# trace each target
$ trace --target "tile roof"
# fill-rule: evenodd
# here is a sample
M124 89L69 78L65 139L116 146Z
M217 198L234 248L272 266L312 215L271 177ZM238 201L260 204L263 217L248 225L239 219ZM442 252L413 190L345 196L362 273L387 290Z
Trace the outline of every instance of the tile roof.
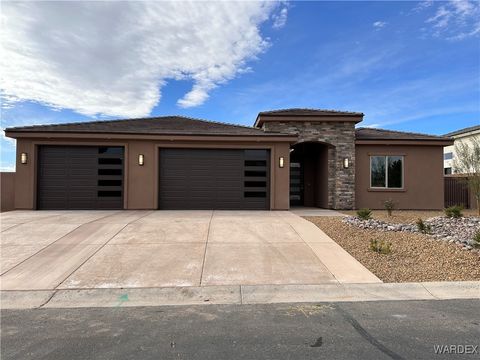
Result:
M356 140L414 140L443 141L451 141L449 137L441 136L431 135L419 133L398 131L381 129L373 128L357 128L355 131Z
M260 129L252 127L211 121L180 116L165 116L161 117L141 118L135 119L111 120L43 125L39 125L7 128L5 132L47 132L70 133L119 133L123 134L184 135L213 135L236 136L290 136L276 132L266 132Z
M449 137L462 134L471 132L475 131L480 130L480 125L476 125L478 126L474 126L465 128L455 131L446 134L443 136Z
M267 111L262 111L257 115L294 115L292 116L299 115L328 115L359 116L363 116L364 114L360 112L340 111L336 110L322 109L300 108L290 108L288 109L282 109Z

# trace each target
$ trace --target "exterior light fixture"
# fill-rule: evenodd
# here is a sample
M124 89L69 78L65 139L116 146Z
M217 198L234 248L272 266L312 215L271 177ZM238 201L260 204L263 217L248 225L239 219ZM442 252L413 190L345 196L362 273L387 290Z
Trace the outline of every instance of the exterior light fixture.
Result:
M284 157L279 157L279 166L280 168L284 168Z
M144 164L144 156L143 154L139 154L138 157L138 164L139 166L143 166Z
M348 158L344 158L343 161L343 166L345 169L349 168L349 160Z
M20 158L21 164L27 164L28 160L28 154L24 152L22 152Z

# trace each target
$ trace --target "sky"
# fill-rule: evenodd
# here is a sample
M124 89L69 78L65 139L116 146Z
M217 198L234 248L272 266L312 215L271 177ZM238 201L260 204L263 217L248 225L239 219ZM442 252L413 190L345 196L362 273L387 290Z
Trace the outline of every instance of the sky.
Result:
M480 123L480 2L461 0L457 1L405 1L235 2L2 2L2 36L0 42L0 89L2 129L14 126L167 115L180 115L252 126L259 111L296 107L328 109L364 112L365 118L359 125L405 131L441 134ZM5 137L2 132L0 166L1 171L15 170L15 141Z

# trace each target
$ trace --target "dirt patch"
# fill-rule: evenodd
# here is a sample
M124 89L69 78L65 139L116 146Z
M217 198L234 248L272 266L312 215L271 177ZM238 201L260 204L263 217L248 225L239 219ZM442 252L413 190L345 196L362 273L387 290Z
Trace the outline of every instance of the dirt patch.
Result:
M455 281L480 280L480 257L478 253L462 250L456 245L432 239L425 235L405 232L385 232L373 230L365 230L343 223L341 218L329 217L304 217L316 225L354 257L384 282L414 282L437 281ZM371 239L383 240L391 243L391 253L387 255L372 252L369 247ZM414 220L419 217L418 212L410 212L410 218L415 214ZM440 212L430 212L438 215ZM405 222L405 216L401 222Z
M445 214L442 210L436 211L423 211L401 210L394 210L392 215L393 216L389 217L386 210L372 210L372 218L393 223L414 223L420 218L424 220L434 217L439 216L444 216ZM477 210L473 209L462 210L464 216L478 216ZM342 213L353 216L356 216L356 211L341 211Z

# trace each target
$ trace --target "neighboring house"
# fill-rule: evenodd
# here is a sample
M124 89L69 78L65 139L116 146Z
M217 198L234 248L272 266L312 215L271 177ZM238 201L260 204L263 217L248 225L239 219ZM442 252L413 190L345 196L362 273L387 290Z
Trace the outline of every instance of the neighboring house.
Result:
M453 141L445 137L368 128L355 129L355 125L363 120L363 113L305 109L288 109L259 113L253 127L242 126L176 116L8 128L5 135L17 139L17 160L15 188L15 209L260 209L283 210L293 206L309 206L338 209L383 208L384 200L393 199L398 209L441 209L443 205L443 147L452 145Z
M475 137L480 137L480 125L466 128L443 135L454 139L454 144L444 147L444 175L450 175L455 172L454 167L454 160L456 156L455 149L455 144L461 142L465 142L469 145L471 139Z

